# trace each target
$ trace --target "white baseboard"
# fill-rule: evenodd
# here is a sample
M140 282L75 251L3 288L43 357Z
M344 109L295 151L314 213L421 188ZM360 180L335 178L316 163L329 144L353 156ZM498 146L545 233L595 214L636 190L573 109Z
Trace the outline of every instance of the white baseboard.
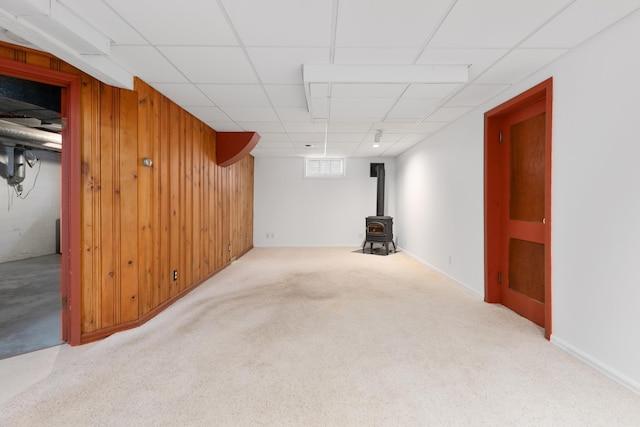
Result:
M568 342L552 334L551 338L551 342L557 346L605 375L629 389L637 394L640 394L640 383L628 377L587 354L582 351Z
M461 282L442 271L430 264L424 260L418 257L414 254L399 246L398 245L398 250L406 254L421 264L427 267L442 276L455 285L466 291L472 295L484 301L484 295L479 294L472 288L464 283Z

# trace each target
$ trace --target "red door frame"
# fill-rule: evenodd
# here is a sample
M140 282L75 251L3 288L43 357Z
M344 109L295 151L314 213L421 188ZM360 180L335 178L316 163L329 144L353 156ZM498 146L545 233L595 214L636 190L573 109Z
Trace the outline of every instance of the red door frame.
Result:
M528 106L544 100L546 113L545 134L545 217L546 221L544 233L545 245L545 314L545 337L550 340L552 329L551 255L551 228L552 224L551 207L552 111L552 100L553 79L550 78L499 106L485 113L484 157L485 179L485 301L489 303L500 303L502 299L498 275L503 270L501 266L504 255L500 239L502 222L501 213L501 197L504 180L501 167L496 167L495 161L500 157L498 150L501 126L505 117Z
M79 345L81 336L80 323L80 185L80 96L81 80L80 76L0 58L0 74L48 84L63 88L61 104L63 123L62 137L64 142L64 147L61 153L61 240L60 245L62 254L60 279L61 297L66 299L66 305L62 310L62 339L72 345Z

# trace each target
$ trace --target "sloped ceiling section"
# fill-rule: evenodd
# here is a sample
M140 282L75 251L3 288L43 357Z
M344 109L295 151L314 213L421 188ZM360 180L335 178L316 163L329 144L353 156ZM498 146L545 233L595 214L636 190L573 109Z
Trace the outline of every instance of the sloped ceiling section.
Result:
M256 156L396 156L622 18L640 9L640 0L394 0L267 0L194 0L170 1L142 0L3 0L0 4L0 39L48 51L108 84L130 88L133 76L138 76L219 132L257 132L262 137L251 153ZM452 79L431 79L427 75L408 77L405 72L432 68L449 69ZM339 74L348 69L357 71L348 78L305 78L315 66ZM465 79L456 77L464 69Z

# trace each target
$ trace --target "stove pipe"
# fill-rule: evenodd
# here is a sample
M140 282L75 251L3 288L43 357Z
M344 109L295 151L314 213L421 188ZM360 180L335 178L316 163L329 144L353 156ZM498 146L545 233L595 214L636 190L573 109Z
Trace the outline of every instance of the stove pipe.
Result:
M384 216L384 203L385 181L385 173L384 164L380 164L376 166L377 178L377 201L376 216Z

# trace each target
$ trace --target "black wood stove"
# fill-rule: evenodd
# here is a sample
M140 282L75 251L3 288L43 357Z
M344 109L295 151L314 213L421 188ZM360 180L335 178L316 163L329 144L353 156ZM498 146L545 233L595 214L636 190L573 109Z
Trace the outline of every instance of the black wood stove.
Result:
M389 216L384 216L384 199L385 175L384 164L376 164L377 186L377 203L376 216L370 216L365 219L366 231L365 239L362 249L363 253L368 242L370 245L371 253L373 253L373 244L378 243L382 244L387 256L389 252L389 242L393 245L394 252L397 249L393 240L393 218Z

